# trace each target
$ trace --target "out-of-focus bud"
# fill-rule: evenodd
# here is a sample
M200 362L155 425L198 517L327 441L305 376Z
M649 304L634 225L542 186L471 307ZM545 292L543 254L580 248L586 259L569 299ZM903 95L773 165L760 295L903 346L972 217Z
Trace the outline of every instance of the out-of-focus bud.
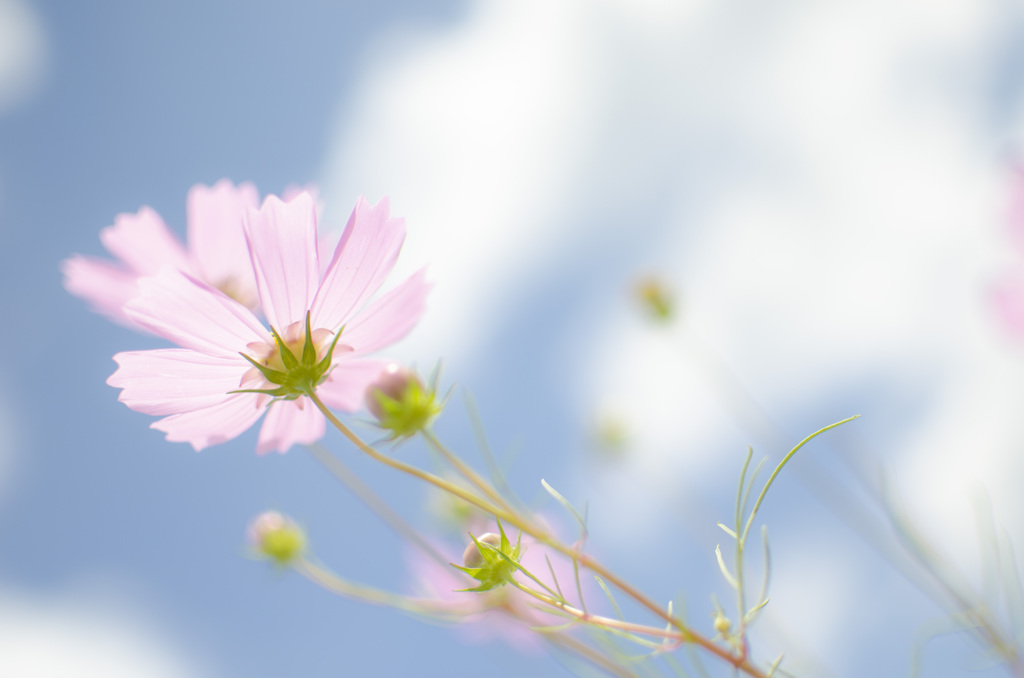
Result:
M671 294L662 281L654 276L650 276L642 279L635 285L636 295L647 311L656 319L663 322L671 319L676 308Z
M364 403L377 420L380 427L391 432L393 439L409 437L423 430L440 411L441 407L437 400L433 386L428 388L414 372L399 364L393 363L386 367L376 382L367 387Z
M719 634L724 636L727 635L731 628L731 621L723 614L719 612L715 616L713 623L714 628Z
M466 568L479 568L484 562L484 558L477 543L486 543L496 547L500 547L501 539L500 535L493 533L485 533L474 542L469 543L463 553L463 563Z
M306 542L303 530L291 519L277 512L268 511L261 514L250 523L248 530L249 541L257 553L283 566L289 565L303 554Z
M478 586L463 591L480 592L489 591L512 581L517 570L523 554L520 537L513 546L498 522L499 534L487 533L476 539L471 533L472 542L466 546L463 556L464 566L452 565L480 582Z

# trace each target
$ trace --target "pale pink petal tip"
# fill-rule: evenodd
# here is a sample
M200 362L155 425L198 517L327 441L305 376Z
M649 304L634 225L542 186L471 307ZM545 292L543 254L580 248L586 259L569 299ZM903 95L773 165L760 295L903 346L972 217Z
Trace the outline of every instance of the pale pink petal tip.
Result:
M360 197L336 248L332 259L323 277L323 282L312 308L312 318L315 323L325 327L338 327L344 323L369 300L383 284L395 265L405 237L404 219L390 217L387 197L372 207L364 198Z
M405 337L418 322L426 307L426 298L433 285L426 280L426 269L422 269L407 279L400 285L375 301L359 314L343 331L343 339L355 348L353 357L373 352L390 345Z
M109 261L80 255L76 255L61 262L60 269L64 276L63 284L69 293L86 301L93 310L122 325L137 327L136 323L126 314L123 307L133 297L137 294L137 276L127 270L122 266Z
M151 424L151 428L165 432L168 442L189 442L196 451L233 439L251 427L263 413L263 409L256 406L257 398L252 394L234 394L226 397L220 404L196 411L168 416Z
M100 234L101 241L108 251L123 262L138 275L155 275L164 265L188 270L188 258L184 247L179 239L166 225L161 217L152 208L142 207L136 214L123 213L116 216L114 224L102 230Z

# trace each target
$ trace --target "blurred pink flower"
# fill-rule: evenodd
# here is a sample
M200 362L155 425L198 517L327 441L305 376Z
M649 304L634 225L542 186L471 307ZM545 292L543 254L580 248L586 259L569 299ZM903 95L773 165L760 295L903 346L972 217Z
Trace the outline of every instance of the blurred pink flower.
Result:
M1006 331L1016 339L1024 340L1024 274L1006 274L995 285L992 291L992 301Z
M86 300L96 311L121 324L139 327L124 310L125 304L137 295L139 278L157 275L164 266L176 268L218 289L250 309L258 307L258 293L242 225L246 209L259 207L259 195L253 183L243 183L236 186L223 178L212 187L198 184L191 188L187 197L187 249L153 209L144 206L135 214L118 214L113 225L101 230L100 238L105 248L115 257L114 261L77 254L61 263L65 287L71 293Z
M310 195L304 192L287 204L270 195L259 210L248 209L243 225L261 306L268 321L287 345L301 352L308 313L318 360L325 356L338 331L344 332L332 355L328 377L315 391L330 408L346 411L359 410L366 386L376 379L387 362L364 357L404 337L421 317L429 287L422 270L373 302L367 303L393 269L405 236L404 219L390 218L387 198L372 206L360 197L328 266L320 273L315 206ZM155 277L139 280L139 294L124 307L127 314L139 325L178 344L181 348L118 353L114 358L119 367L107 383L123 390L118 398L135 411L164 417L151 425L167 434L167 440L189 442L197 450L235 437L251 427L267 409L258 444L257 452L286 451L295 443L310 443L323 436L326 420L306 396L284 401L261 393L229 393L239 389L274 389L261 372L240 354L245 354L265 365L280 365L282 356L271 334L247 307L215 288L178 269L166 267Z
M1002 274L993 286L991 293L991 300L1006 332L1018 340L1024 341L1024 261L1018 260L1016 270ZM1016 168L1007 217L1008 235L1019 256L1024 256L1024 168Z

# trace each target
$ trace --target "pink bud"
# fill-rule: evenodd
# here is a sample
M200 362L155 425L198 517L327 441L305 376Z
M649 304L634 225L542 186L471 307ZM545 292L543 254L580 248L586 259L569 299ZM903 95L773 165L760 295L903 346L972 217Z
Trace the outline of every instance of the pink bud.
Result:
M463 562L465 567L472 568L480 567L484 561L483 557L476 543L470 542L464 551L463 556ZM489 544L496 547L500 547L501 539L500 535L493 533L486 533L476 539L479 542Z
M378 391L392 400L401 402L412 383L423 389L423 383L414 372L399 363L391 363L386 366L377 380L367 388L364 399L368 410L379 419L387 417L376 395Z

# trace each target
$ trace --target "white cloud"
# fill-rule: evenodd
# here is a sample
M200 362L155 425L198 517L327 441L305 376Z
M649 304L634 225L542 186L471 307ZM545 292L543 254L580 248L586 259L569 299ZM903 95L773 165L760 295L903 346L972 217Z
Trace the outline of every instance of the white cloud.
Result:
M31 6L24 0L0 0L0 113L5 112L26 100L36 92L45 74L48 56L45 35L39 20Z
M987 287L1007 263L1000 226L1009 196L1008 173L978 123L984 108L978 79L990 56L1000 8L971 0L832 3L791 1L765 7L751 3L690 3L683 12L648 3L477 3L463 24L436 35L394 35L373 54L355 102L340 124L324 184L331 204L348 204L356 192L394 195L396 210L411 221L406 263L429 261L439 283L416 347L419 355L472 356L503 309L531 292L585 234L578 203L588 201L623 212L638 201L661 199L680 227L667 234L627 224L612 226L651 240L648 254L681 284L686 319L779 419L791 419L868 382L880 391L913 393L921 413L895 425L865 419L856 424L901 481L916 508L953 545L973 530L967 496L979 485L990 489L1002 522L1020 530L1016 464L1024 398L1024 357L1002 343L986 302ZM699 358L637 325L633 309L610 302L596 326L577 328L570 360L581 399L592 409L613 406L630 422L637 451L619 470L621 496L610 496L624 536L647 524L661 499L706 482L711 473L733 479L737 456L710 458L707 451L741 443L726 414L708 393ZM670 199L647 186L674 171L679 191ZM822 628L821 653L843 645L842 630Z
M206 674L182 659L139 614L124 610L112 610L108 602L83 602L35 598L13 591L0 589L0 675L22 678L63 678L70 675L80 678L195 678Z
M328 208L343 211L360 192L374 199L391 194L393 211L409 219L409 235L401 264L405 270L429 262L436 286L428 316L417 331L421 355L459 358L474 350L515 292L516 284L549 264L567 236L559 221L568 178L577 170L593 124L585 103L593 99L592 49L583 23L574 20L575 4L530 0L516 3L486 2L476 4L465 23L441 34L398 33L380 44L357 92L353 111L346 115L330 153L324 185Z

